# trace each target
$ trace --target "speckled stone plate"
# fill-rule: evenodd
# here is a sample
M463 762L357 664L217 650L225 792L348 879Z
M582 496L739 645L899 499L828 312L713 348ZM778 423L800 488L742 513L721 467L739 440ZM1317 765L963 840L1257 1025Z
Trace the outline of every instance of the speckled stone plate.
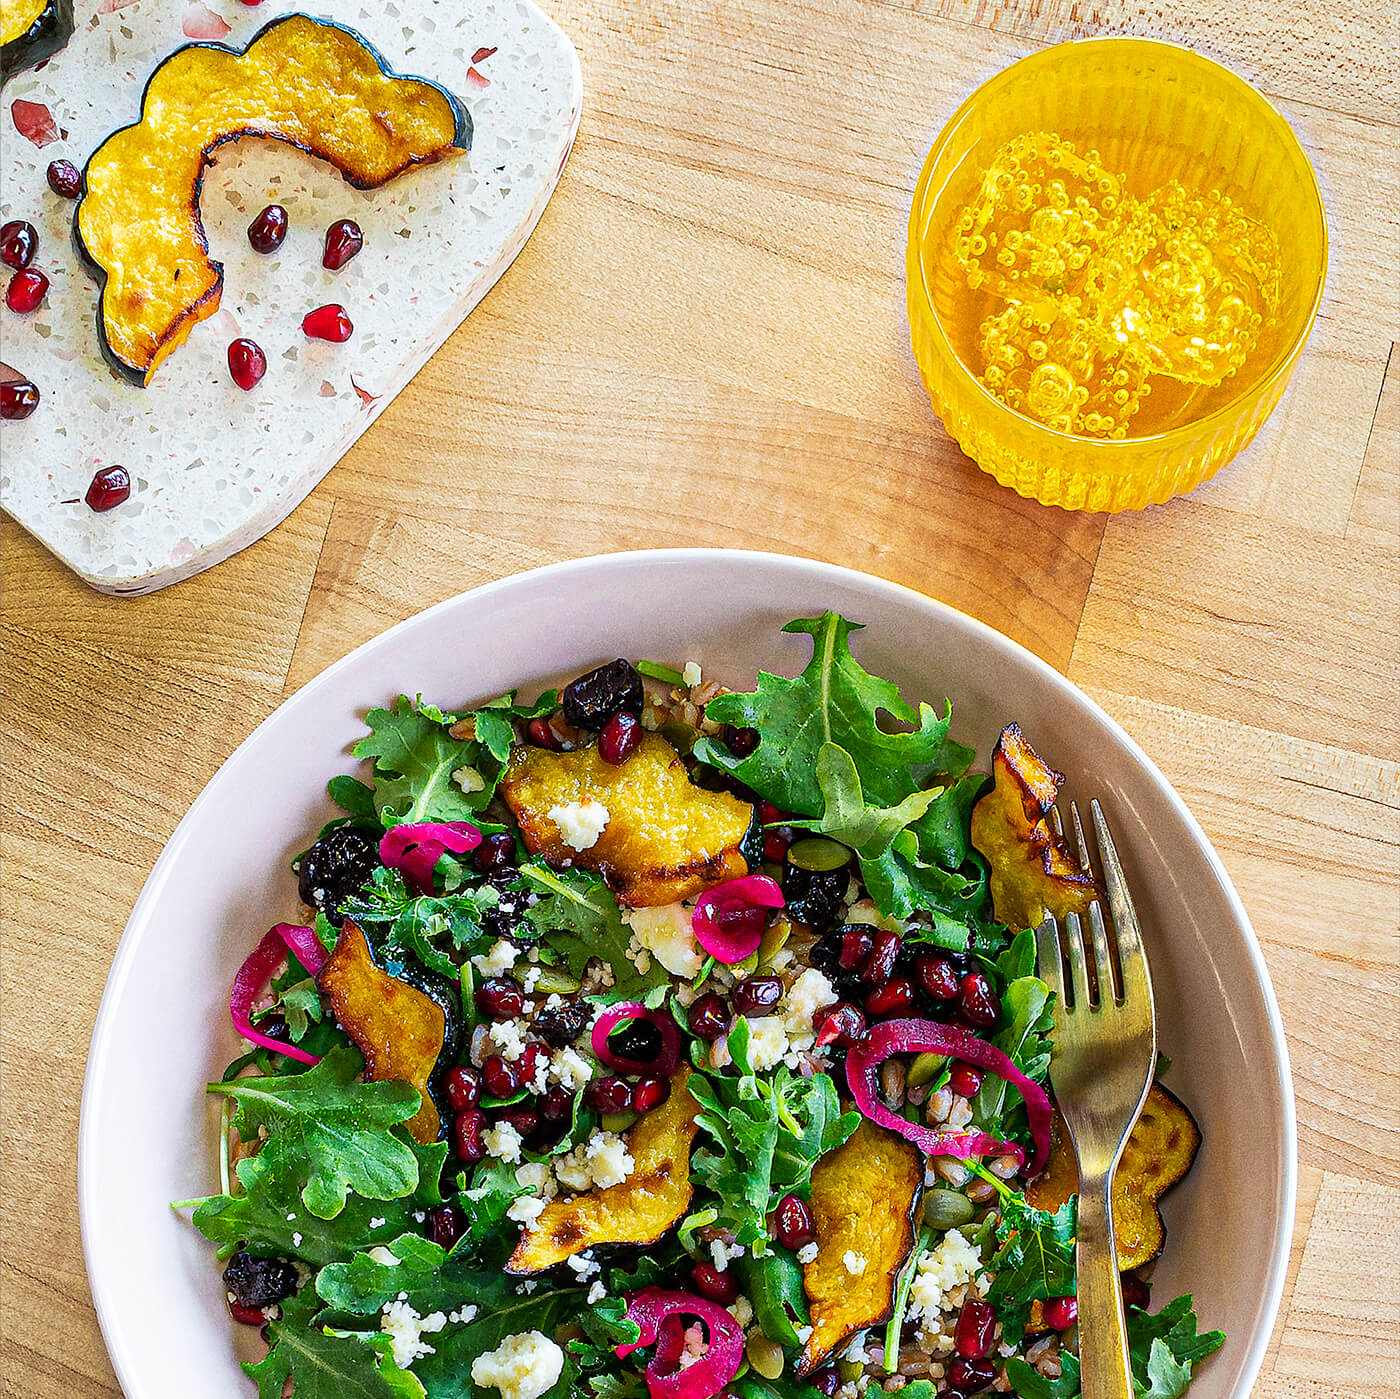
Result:
M39 385L43 401L29 419L0 426L0 505L86 581L106 593L140 594L166 586L221 561L271 530L302 500L487 292L522 248L557 183L578 126L582 84L577 56L567 36L529 0L472 0L462 5L426 0L334 0L309 6L273 0L251 8L235 0L78 0L75 37L52 61L5 84L0 113L0 221L24 217L40 231L36 265L52 279L45 305L27 317L0 307L4 362ZM101 357L95 329L96 284L79 265L69 242L73 205L49 192L44 171L55 157L81 164L108 133L136 119L142 88L159 61L189 40L214 38L239 48L269 20L300 9L347 24L364 35L399 73L433 78L465 101L476 125L471 154L407 173L376 191L355 191L330 167L281 143L248 139L222 147L205 177L201 207L212 256L225 264L223 303L161 367L148 389L120 381ZM269 373L251 394L237 389L226 370L226 346L239 335L253 338L268 355ZM276 255L255 255L244 233L250 218L269 201L286 206L292 230ZM107 514L94 514L82 499L95 470L114 463L128 467L132 498ZM304 312L330 301L346 306L356 331L344 346L308 340L299 328ZM337 273L320 267L324 229L348 216L364 230L365 250Z

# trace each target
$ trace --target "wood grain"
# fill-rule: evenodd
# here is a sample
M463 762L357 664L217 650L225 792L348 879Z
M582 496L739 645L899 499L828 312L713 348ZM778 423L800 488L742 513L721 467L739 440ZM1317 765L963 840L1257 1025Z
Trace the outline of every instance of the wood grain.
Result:
M556 559L627 547L706 544L774 549L844 562L940 596L1022 641L1096 695L1164 767L1217 844L1262 939L1292 1041L1303 1164L1295 1245L1281 1318L1257 1392L1261 1399L1372 1399L1395 1390L1400 1144L1400 743L1400 224L1400 68L1387 6L1169 0L1149 13L1118 0L561 0L554 12L579 42L588 90L583 132L558 193L529 247L486 301L284 527L220 568L151 598L113 601L85 591L8 522L1 528L5 846L0 878L3 1099L3 1395L39 1399L116 1394L83 1279L74 1191L77 1112L87 1039L120 927L169 832L225 756L283 696L384 626L471 585ZM961 456L931 413L908 348L901 277L904 225L917 167L937 129L974 85L1038 45L1081 34L1147 32L1195 45L1258 81L1287 114L1316 164L1329 209L1334 255L1321 319L1281 407L1246 454L1190 499L1114 519L1066 515L1005 493Z

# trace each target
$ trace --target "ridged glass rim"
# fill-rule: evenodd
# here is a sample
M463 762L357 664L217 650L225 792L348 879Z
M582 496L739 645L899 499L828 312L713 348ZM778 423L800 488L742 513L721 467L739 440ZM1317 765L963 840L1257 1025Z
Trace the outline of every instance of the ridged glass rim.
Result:
M1315 169L1288 121L1258 88L1224 64L1203 55L1184 44L1138 36L1101 36L1070 40L1035 51L1005 67L974 89L944 124L923 163L911 206L906 255L906 275L911 291L917 278L920 318L960 380L997 411L1012 416L1032 430L1060 443L1071 443L1105 456L1119 450L1153 445L1172 446L1207 435L1207 431L1233 419L1248 400L1264 401L1291 371L1315 323L1325 289L1330 247L1326 210ZM969 113L1030 67L1040 66L1064 49L1091 46L1140 50L1153 49L1187 55L1239 87L1283 140L1284 145L1306 173L1321 234L1321 254L1311 306L1294 336L1278 353L1268 371L1247 390L1203 416L1164 431L1140 436L1104 439L1063 432L1032 418L998 400L967 366L952 344L935 306L921 257L923 218L938 202L928 203L929 186L936 163Z

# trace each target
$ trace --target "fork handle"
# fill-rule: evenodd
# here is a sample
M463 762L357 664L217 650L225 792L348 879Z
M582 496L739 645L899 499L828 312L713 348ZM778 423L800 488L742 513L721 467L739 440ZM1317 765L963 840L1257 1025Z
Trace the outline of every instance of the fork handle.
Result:
M1113 1227L1109 1176L1086 1179L1081 1178L1078 1211L1076 1261L1082 1399L1134 1399Z

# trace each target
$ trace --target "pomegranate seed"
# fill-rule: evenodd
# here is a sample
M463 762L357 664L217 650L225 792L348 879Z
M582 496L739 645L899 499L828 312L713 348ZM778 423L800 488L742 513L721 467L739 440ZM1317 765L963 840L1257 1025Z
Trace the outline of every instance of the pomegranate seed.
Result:
M917 957L914 966L915 975L920 985L928 995L937 1000L952 1000L958 995L960 978L956 967L946 958L927 955Z
M6 303L11 310L19 314L32 313L42 302L49 287L49 278L42 272L32 267L15 273L11 279L6 294Z
M482 874L489 874L515 865L515 845L512 836L506 832L496 832L485 837L473 856L473 862L477 871Z
M1044 1303L1043 1313L1046 1324L1053 1330L1063 1331L1076 1324L1077 1318L1077 1296L1067 1295L1049 1299Z
M628 1084L617 1076L605 1076L591 1081L584 1090L585 1105L600 1113L615 1113L627 1111L633 1107L633 1093Z
M261 4L263 0L240 0L245 5L251 7L255 7Z
M529 721L527 728L529 741L536 746L546 749L558 751L562 746L560 741L546 718L538 717Z
M1121 1277L1121 1289L1125 1307L1135 1307L1144 1310L1150 1303L1150 1284L1135 1275Z
M734 1008L741 1015L762 1015L773 1008L781 998L783 988L780 978L769 976L750 978L738 984L732 994Z
M639 1081L633 1090L633 1107L638 1113L643 1113L661 1105L669 1097L670 1085L666 1080L659 1078L647 1078Z
M958 1062L953 1067L950 1073L949 1086L955 1094L968 1098L975 1096L980 1089L983 1079L981 1071L969 1064Z
M363 237L358 224L346 218L332 225L326 231L322 264L327 270L338 270L360 252L363 246Z
M509 1098L521 1089L520 1077L515 1067L499 1055L488 1055L483 1062L481 1070L483 1086L488 1094L499 1099Z
M862 968L860 974L862 980L875 987L883 986L891 977L902 943L900 935L889 931L880 931L875 934L871 951Z
M94 512L101 513L111 510L128 499L131 493L131 482L127 468L120 466L113 466L99 470L92 479L85 496L86 503Z
M254 251L265 255L276 251L282 244L288 232L289 221L286 209L275 203L264 208L248 225L247 237Z
M731 1022L731 1016L722 998L714 993L706 993L695 1000L688 1010L688 1024L690 1033L704 1040L714 1040L727 1031Z
M40 400L39 389L29 380L19 380L0 385L0 419L9 420L22 420L28 418L36 409Z
M461 1113L479 1106L481 1091L481 1081L479 1073L469 1066L459 1065L449 1070L444 1079L444 1090L449 1103L454 1112Z
M14 270L23 270L31 263L37 249L38 237L34 226L26 221L12 220L0 227L0 261Z
M480 1161L486 1154L483 1134L486 1126L486 1115L479 1109L473 1109L456 1115L453 1128L453 1138L456 1154L464 1162L470 1164Z
M539 1130L540 1117L533 1108L520 1104L503 1109L500 1114L501 1120L512 1126L522 1138L529 1137Z
M264 353L254 341L244 338L233 340L228 346L227 357L230 374L237 386L244 391L251 391L261 380L267 371L267 361Z
M510 977L487 978L475 991L475 1003L480 1012L493 1020L514 1019L523 1012L524 996L520 984Z
M864 1031L866 1026L865 1017L860 1009L848 1003L839 1003L820 1015L817 1020L815 1042L817 1046L834 1045L838 1048L848 1048Z
M989 1028L995 1025L1000 1016L1000 1003L988 977L980 972L970 972L962 978L959 989L957 1018L972 1028Z
M761 823L766 826L781 822L787 814L782 811L765 799L760 799L758 805L758 812Z
M760 739L758 729L750 727L736 727L729 724L722 725L720 737L722 741L734 756L741 759L751 755L758 747Z
M995 1366L987 1359L975 1359L959 1356L949 1365L946 1374L949 1389L959 1395L970 1395L980 1393L990 1388L996 1378Z
M779 1242L785 1247L795 1251L814 1241L815 1229L813 1217L808 1203L795 1194L786 1194L779 1202L773 1216L774 1232Z
M989 1353L993 1344L996 1320L995 1312L989 1304L979 1299L969 1298L964 1302L957 1320L954 1337L957 1354L970 1359L981 1359Z
M572 1117L573 1095L559 1084L550 1087L540 1100L539 1109L542 1119L549 1123L562 1122Z
M348 340L353 332L353 325L343 307L337 304L327 304L312 311L305 316L302 323L303 332L309 337L335 343L343 343Z
M914 1004L915 992L912 982L900 977L874 989L865 998L864 1007L867 1014L872 1017L893 1015L906 1010Z
M877 931L866 925L854 924L841 929L841 946L838 959L841 968L848 971L857 969L869 956L874 944L874 937Z
M521 1081L527 1088L531 1088L535 1080L540 1064L548 1061L550 1053L549 1047L541 1041L533 1041L528 1043L518 1062L518 1068Z
M792 843L793 837L790 831L785 829L768 831L764 835L764 858L769 861L777 863L782 863L786 855L787 849Z
M51 162L47 168L47 180L52 191L61 197L68 199L77 199L82 189L82 176L77 167L71 162L62 159Z
M244 1325L263 1327L269 1319L262 1308L244 1306L236 1302L228 1302L229 1311L234 1320Z
M441 1247L449 1250L466 1229L466 1220L462 1211L455 1205L449 1203L437 1207L429 1211L427 1220L430 1238Z
M696 1292L701 1296L722 1306L731 1305L739 1295L739 1284L732 1270L720 1271L707 1261L694 1264L692 1276Z
M827 1399L832 1399L842 1382L837 1371L834 1367L827 1366L817 1371L809 1377L809 1383L819 1391Z
M639 746L643 731L639 718L627 711L619 711L609 718L598 736L598 756L611 765L618 766L625 762Z

